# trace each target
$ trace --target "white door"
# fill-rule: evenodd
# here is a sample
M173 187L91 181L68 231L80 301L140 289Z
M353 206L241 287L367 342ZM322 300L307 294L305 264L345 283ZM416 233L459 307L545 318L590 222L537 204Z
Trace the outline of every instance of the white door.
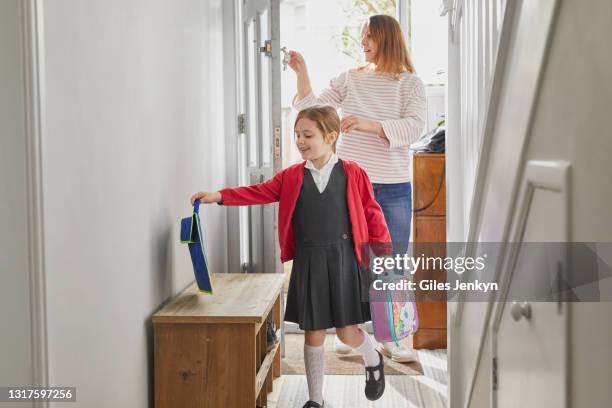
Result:
M242 171L246 172L246 183L255 184L271 178L281 167L281 149L280 132L281 126L280 91L279 0L243 0L241 6L241 30L243 49L243 59L242 76L240 85L243 98L243 111L240 119L242 130L246 137L246 146ZM242 266L249 272L277 272L281 270L276 234L276 205L252 206L241 213L242 221L241 235L245 238L243 242L248 247L246 263Z
M496 326L493 330L493 396L496 407L537 408L561 408L567 406L567 396L566 383L568 354L567 347L568 303L558 302L533 302L533 288L552 287L554 279L568 264L568 258L562 244L554 247L540 243L567 242L569 221L567 176L568 168L566 164L557 162L534 162L528 163L522 192L517 211L518 217L513 241L522 243L526 246L533 245L528 249L522 248L517 250L514 265L509 270L509 291L505 300L498 309Z

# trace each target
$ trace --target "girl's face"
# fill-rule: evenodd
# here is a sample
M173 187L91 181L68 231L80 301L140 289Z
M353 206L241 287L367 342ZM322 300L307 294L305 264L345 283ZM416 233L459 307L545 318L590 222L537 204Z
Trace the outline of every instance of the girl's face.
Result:
M362 37L361 44L364 54L366 62L371 63L375 63L378 50L378 45L373 39L370 34L370 30L368 25L364 25L362 32Z
M295 127L296 143L297 146L303 159L313 161L324 157L333 151L332 149L332 145L336 138L335 131L327 135L327 141L322 131L317 127L316 122L307 118L301 118L297 123Z

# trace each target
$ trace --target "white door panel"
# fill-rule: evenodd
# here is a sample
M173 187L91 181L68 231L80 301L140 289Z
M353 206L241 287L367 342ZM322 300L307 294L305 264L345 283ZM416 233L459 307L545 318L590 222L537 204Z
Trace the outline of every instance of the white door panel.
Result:
M527 164L516 213L511 240L523 243L523 248L509 255L509 272L501 274L507 288L502 298L506 301L497 309L493 331L494 368L493 373L493 399L496 407L543 407L560 408L566 406L568 303L530 301L536 294L531 288L551 287L558 270L567 267L567 257L562 247L538 246L538 251L523 249L531 243L567 242L569 221L568 200L568 177L569 167L568 163L532 161Z

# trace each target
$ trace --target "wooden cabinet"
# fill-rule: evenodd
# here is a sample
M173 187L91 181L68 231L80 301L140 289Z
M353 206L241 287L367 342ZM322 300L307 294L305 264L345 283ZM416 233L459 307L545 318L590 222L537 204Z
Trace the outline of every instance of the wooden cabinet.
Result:
M277 328L281 328L281 290L283 279L282 274L212 274L214 295L200 294L195 283L186 289L158 312L153 315L154 337L155 408L218 407L245 407L266 406L267 395L272 389L272 381L281 375L281 359L278 342L268 352L266 338L266 319L272 318Z
M445 257L446 227L445 161L445 154L417 153L413 157L413 256ZM413 335L413 344L415 348L447 348L447 305L445 297L441 291L430 292L417 290L416 295L419 320L419 330ZM435 280L439 282L446 282L446 272L438 270L429 270L422 268L415 273L415 281L428 280Z

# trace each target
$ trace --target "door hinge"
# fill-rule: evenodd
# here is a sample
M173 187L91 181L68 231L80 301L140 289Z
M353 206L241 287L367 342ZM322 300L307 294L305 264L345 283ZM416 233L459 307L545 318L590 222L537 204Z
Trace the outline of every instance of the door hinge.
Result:
M279 159L281 155L281 131L280 127L275 127L274 130L274 157L275 159Z
M492 387L494 391L498 391L498 364L497 357L493 357L492 362Z
M239 114L237 119L238 123L238 130L239 134L243 134L246 133L246 116L244 113L240 113L242 114Z
M264 46L263 46L259 48L260 52L263 52L266 56L271 57L272 55L272 41L270 40L265 40L264 42Z

